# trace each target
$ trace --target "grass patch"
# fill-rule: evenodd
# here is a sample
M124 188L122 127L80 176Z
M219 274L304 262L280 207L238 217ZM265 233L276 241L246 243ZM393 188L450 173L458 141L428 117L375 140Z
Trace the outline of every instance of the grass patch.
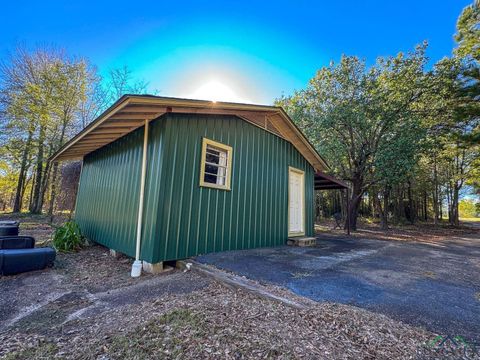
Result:
M134 331L125 335L117 336L113 337L110 344L103 345L99 352L105 352L113 358L134 358L138 359L147 358L162 358L167 357L180 358L184 351L184 346L191 342L195 342L203 337L206 333L205 329L206 323L204 318L190 310L182 309L176 309L159 317L149 322L144 326L138 328Z
M480 222L480 217L460 217L459 219L460 221L469 222Z
M56 345L48 342L43 342L34 347L29 348L9 353L2 358L2 360L21 360L26 359L47 360L52 359L55 355L58 349Z

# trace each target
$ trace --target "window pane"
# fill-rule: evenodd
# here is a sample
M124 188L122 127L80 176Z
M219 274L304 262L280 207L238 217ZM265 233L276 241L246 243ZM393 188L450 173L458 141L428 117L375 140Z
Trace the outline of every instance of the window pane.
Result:
M216 179L216 184L218 185L222 185L222 186L226 185L226 177L222 176L218 176Z
M221 186L226 186L226 179L227 175L230 170L227 167L228 152L224 150L213 147L207 144L205 155L204 164L204 177L203 182L208 183L215 184Z
M208 164L205 164L205 173L209 173L217 176L219 169L217 166Z
M217 164L219 164L220 158L220 151L215 150L207 146L206 158L206 162Z
M207 148L206 153L211 155L219 157L217 156L219 156L219 151L217 150L213 150L215 149L209 148L207 145Z
M216 184L217 182L217 176L215 175L213 175L205 173L204 177L204 181L205 183L209 183Z

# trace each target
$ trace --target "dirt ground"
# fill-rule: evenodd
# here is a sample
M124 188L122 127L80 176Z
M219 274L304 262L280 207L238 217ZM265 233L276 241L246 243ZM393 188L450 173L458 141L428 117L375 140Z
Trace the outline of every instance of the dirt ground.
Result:
M174 270L161 275L144 275L139 279L132 279L129 275L131 260L125 257L118 259L110 257L106 248L91 245L77 253L59 254L53 269L0 278L0 359L48 359L55 358L78 359L152 359L161 358L172 359L189 358L212 359L301 359L405 359L458 358L465 350L470 358L475 358L474 348L437 347L442 340L432 333L353 306L325 302L317 303L303 299L284 289L266 286L266 291L281 292L283 296L307 304L306 308L299 309L240 290L231 289L193 272ZM25 218L20 231L47 239L52 232L44 218Z

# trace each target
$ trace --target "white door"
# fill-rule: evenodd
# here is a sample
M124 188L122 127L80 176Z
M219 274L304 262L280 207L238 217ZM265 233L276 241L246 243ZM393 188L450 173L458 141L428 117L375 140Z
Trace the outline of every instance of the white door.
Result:
M300 235L304 235L304 172L300 170L290 167L289 170L289 236Z

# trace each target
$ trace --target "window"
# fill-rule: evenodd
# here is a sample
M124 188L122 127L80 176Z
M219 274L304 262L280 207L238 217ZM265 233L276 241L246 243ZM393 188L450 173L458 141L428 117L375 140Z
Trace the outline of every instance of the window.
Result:
M204 138L203 137L202 150L200 182L200 186L211 187L221 189L230 190L231 167L232 159L232 147Z

